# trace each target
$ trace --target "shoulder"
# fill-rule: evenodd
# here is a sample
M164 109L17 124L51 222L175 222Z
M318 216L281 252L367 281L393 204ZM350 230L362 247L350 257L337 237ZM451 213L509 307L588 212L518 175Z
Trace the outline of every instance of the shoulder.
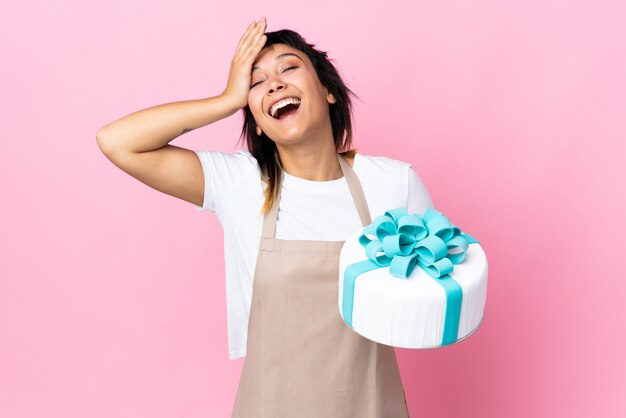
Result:
M409 172L411 164L402 160L385 156L357 154L355 161L355 172L357 172L367 199L372 219L382 214L391 208L402 207L406 207L407 198L409 186Z
M411 170L411 164L401 160L384 156L372 155L366 155L358 153L355 159L355 171L364 182L374 188L379 189L383 189L392 194L405 195L408 186L409 174Z
M240 149L234 152L227 152L202 149L195 151L201 162L204 174L206 179L211 179L210 185L208 181L206 186L220 187L226 191L244 180L248 181L252 181L258 177L259 166L257 161L248 150Z
M384 156L372 155L368 155L357 153L355 159L359 162L356 162L356 167L362 171L365 175L373 174L377 176L384 175L406 175L408 171L412 166L410 163L397 159Z
M258 162L248 150L240 149L234 152L227 152L212 150L202 149L195 151L201 162L205 171L211 171L224 172L230 174L241 174L245 172L252 172L258 170Z
M244 149L240 149L234 152L227 152L212 150L204 149L200 149L195 151L198 156L202 158L222 159L227 162L235 163L252 164L257 164L256 160L249 151Z

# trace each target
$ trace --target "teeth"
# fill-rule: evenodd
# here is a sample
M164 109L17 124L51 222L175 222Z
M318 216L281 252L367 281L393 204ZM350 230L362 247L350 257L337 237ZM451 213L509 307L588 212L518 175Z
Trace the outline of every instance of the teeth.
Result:
M283 99L276 103L271 107L269 112L272 117L276 117L276 112L281 108L289 104L300 104L300 99L294 97L291 97Z

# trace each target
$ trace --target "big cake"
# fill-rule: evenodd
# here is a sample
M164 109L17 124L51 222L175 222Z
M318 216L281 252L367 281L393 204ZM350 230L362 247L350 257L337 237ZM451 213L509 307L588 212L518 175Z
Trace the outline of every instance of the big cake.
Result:
M487 279L487 261L485 253L477 240L454 225L440 212L430 207L422 214L408 214L405 208L397 207L378 217L369 225L357 231L346 240L340 254L339 279L339 310L345 323L363 337L387 345L404 348L434 348L448 345L468 337L481 325L486 301Z

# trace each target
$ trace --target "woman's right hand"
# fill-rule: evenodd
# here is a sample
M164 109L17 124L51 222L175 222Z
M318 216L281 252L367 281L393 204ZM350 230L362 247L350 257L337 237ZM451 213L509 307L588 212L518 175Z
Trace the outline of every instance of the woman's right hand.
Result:
M227 85L222 95L226 97L239 109L244 108L248 103L248 95L250 88L252 65L258 54L263 47L267 38L264 34L267 23L264 17L258 22L252 22L238 43L236 51L232 60Z

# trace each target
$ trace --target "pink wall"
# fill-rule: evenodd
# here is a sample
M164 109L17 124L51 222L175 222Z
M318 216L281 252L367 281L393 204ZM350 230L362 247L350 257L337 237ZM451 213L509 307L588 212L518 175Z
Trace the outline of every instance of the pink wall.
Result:
M0 81L2 212L0 225L0 416L10 418L229 417L243 361L227 359L222 231L215 215L149 188L116 168L100 152L95 141L95 130L114 119L154 104L218 95L225 87L230 61L240 36L252 19L268 16L268 30L294 28L333 57L348 84L362 99L355 101L356 145L364 154L382 155L411 162L428 187L439 210L481 241L491 264L484 324L470 339L440 350L397 350L412 417L625 417L624 384L626 344L623 265L625 172L617 164L625 158L626 33L621 25L626 9L621 2L562 1L408 2L318 1L307 4L277 1L242 3L114 1L97 3L69 1L5 2L0 8ZM173 140L174 145L234 152L242 120L239 114Z

